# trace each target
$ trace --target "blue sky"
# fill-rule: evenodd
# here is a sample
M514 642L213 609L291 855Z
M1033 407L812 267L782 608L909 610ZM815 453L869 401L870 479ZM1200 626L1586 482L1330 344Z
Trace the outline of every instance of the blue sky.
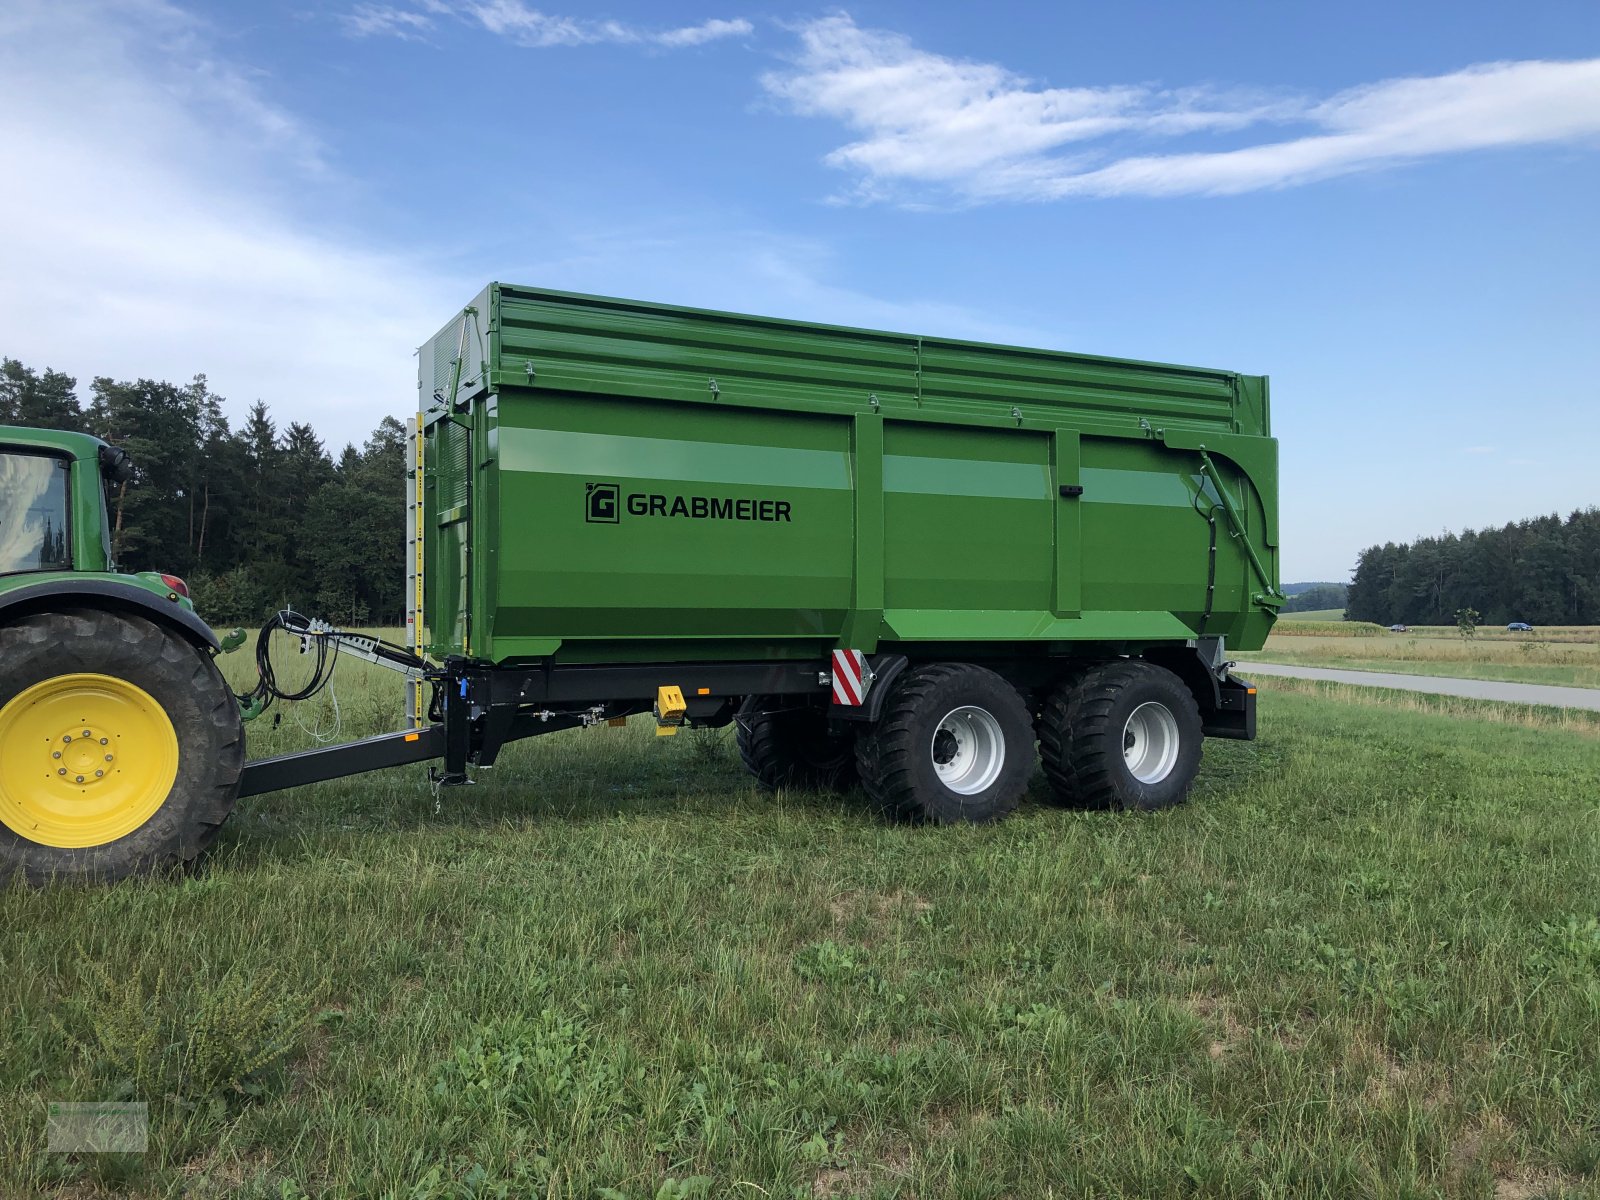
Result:
M732 309L1270 373L1283 456L1285 578L1343 578L1364 545L1600 503L1600 7L1593 4L867 4L838 8L613 4L536 6L526 0L395 0L391 3L8 2L0 12L0 263L0 353L75 373L182 378L205 371L235 416L259 397L283 420L312 419L334 449L415 402L412 350L490 278Z

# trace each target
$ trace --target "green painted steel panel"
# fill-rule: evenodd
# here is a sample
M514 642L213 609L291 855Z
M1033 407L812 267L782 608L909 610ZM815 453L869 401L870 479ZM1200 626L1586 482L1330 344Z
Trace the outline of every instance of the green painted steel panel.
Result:
M1228 372L811 324L492 284L419 351L419 386L427 438L427 622L431 651L499 662L544 658L575 662L814 657L833 647L1011 652L1022 642L1042 653L1080 652L1221 634L1240 649L1261 644L1277 606L1277 446L1270 436L1266 379ZM1270 578L1258 578L1246 542Z

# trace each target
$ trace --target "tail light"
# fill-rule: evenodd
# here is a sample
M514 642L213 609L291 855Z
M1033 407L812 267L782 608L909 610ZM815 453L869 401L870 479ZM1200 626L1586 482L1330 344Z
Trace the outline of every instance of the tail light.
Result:
M160 573L159 578L170 591L185 598L191 597L189 587L183 579L172 574Z

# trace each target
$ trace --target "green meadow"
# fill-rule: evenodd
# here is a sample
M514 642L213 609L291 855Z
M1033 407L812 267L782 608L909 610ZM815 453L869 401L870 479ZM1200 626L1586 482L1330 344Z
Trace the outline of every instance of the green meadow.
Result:
M685 1197L1571 1197L1600 1195L1600 931L1594 890L1600 863L1600 738L1595 727L1557 728L1369 703L1275 685L1263 695L1256 743L1210 742L1191 804L1148 817L1069 812L1048 806L1041 777L1015 818L988 828L905 828L879 823L857 795L763 794L744 776L726 730L657 738L647 722L557 734L514 746L472 786L435 793L420 769L397 770L244 801L199 874L98 889L1 892L0 1196L555 1198L666 1200ZM51 1100L135 1100L150 1104L149 1152L127 1156L47 1153L44 1110ZM396 709L394 681L347 664L336 683L341 737L382 729ZM303 746L333 729L327 698L297 716L274 707L251 730L257 753Z

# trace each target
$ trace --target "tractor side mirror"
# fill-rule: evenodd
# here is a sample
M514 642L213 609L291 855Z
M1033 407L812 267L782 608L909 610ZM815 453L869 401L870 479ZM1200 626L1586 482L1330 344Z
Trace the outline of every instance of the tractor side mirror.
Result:
M112 482L125 483L132 478L134 471L132 459L126 451L120 448L102 444L99 451L99 461L103 477Z

